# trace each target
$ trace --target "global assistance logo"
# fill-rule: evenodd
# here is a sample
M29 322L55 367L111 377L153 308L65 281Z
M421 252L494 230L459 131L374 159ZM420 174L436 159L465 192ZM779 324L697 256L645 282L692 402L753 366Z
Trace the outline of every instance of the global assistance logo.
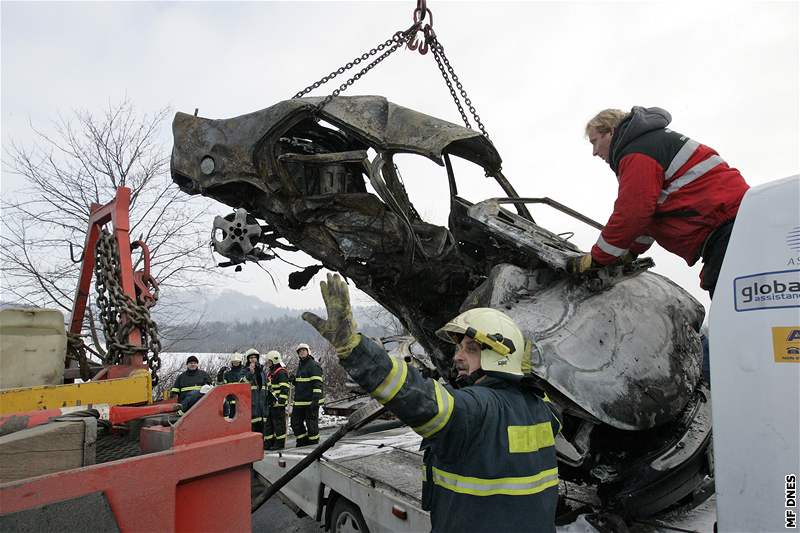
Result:
M739 277L734 279L735 310L740 312L767 309L800 307L800 269L762 273Z

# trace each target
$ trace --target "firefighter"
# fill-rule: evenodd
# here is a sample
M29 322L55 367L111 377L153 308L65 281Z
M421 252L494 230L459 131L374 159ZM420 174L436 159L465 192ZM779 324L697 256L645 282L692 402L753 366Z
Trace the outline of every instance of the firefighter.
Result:
M251 386L251 425L252 431L263 435L264 431L265 391L265 377L262 365L260 363L260 352L254 348L246 350L244 356L247 361L243 374L246 382L249 382Z
M310 348L308 344L302 343L297 346L296 351L300 360L294 380L295 390L293 406L291 417L291 427L296 439L296 446L316 445L319 441L319 431L318 427L319 407L324 403L323 372L320 366L310 353Z
M424 473L422 498L424 509L430 510L432 532L555 531L555 513L558 496L558 477L554 439L560 429L560 422L547 397L523 380L522 361L526 348L522 332L506 314L490 308L478 308L461 313L436 332L443 340L456 345L454 360L460 388L453 389L432 379L427 379L401 358L390 357L382 347L365 336L356 333L347 286L339 276L329 274L327 282L320 283L328 317L326 321L309 312L302 316L333 345L342 365L354 380L422 437Z
M731 232L742 197L749 188L739 171L729 166L713 149L667 128L672 116L660 107L646 108L636 106L628 113L614 109L603 110L586 124L585 133L593 147L593 154L605 160L617 176L619 187L613 212L590 253L571 260L568 269L574 272L582 272L598 265L605 265L643 253L654 241L667 250L681 257L692 267L699 259L703 262L700 285L712 298Z
M268 402L269 408L265 431L265 449L272 450L284 449L286 438L286 415L285 410L288 402L290 386L288 373L283 364L281 353L272 349L266 356L269 367L267 376L268 388Z
M205 371L198 368L199 364L197 356L192 355L187 358L186 365L186 370L177 377L170 391L170 398L177 396L178 401L181 405L178 415L182 415L200 399L202 395L200 391L203 385L211 385L211 380L209 376Z
M243 356L240 352L234 352L229 360L230 368L226 370L224 367L222 383L226 384L247 382L247 380L242 362ZM231 418L235 417L236 409L236 400L226 400L224 406L224 416Z

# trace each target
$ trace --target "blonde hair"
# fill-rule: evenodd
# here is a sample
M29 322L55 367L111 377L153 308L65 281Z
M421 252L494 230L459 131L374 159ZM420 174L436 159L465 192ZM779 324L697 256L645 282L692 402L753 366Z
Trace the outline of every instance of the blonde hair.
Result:
M590 129L594 129L597 133L602 134L611 133L628 113L618 109L609 108L601 111L595 115L586 125L585 130L585 134L588 138Z

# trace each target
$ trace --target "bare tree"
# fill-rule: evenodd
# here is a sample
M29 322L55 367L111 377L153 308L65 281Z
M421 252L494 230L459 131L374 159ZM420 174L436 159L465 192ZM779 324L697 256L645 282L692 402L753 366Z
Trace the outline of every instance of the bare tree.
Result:
M81 264L72 262L70 244L83 246L92 203L105 204L115 196L117 187L125 186L131 189L130 223L132 240L141 237L149 246L152 258L151 271L162 287L160 307L169 302L167 287L195 286L207 277L209 261L204 251L207 244L206 205L181 193L169 177L169 151L158 141L170 109L163 109L151 114L138 113L130 100L110 105L100 114L80 110L54 121L48 131L31 126L36 138L31 148L14 142L4 151L3 164L5 170L20 175L25 187L11 193L3 192L0 222L3 231L0 252L3 298L30 305L53 307L71 311ZM134 268L141 268L142 257L136 257Z

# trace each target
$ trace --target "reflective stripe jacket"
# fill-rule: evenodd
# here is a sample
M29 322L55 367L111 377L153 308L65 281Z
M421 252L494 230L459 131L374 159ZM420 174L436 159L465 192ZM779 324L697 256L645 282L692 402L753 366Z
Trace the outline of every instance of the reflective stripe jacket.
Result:
M617 175L619 188L613 212L591 252L594 260L602 265L611 263L629 250L635 254L644 253L654 241L667 250L680 256L691 266L698 260L705 240L713 230L736 216L742 197L749 187L737 169L728 166L714 150L667 128L672 117L664 109L635 107L615 130L610 147L610 165Z
M322 369L311 355L306 358L300 360L294 382L295 386L294 405L300 407L311 405L313 400L320 404L324 403L324 396L323 373Z
M223 383L226 384L234 383L247 382L244 367L240 365L236 367L232 367L224 373L223 378Z
M431 510L432 532L527 532L554 531L558 479L554 436L559 430L558 421L543 399L511 382L488 376L475 385L454 391L434 380L423 378L419 372L401 359L392 358L378 345L363 335L359 344L341 363L356 382L423 437L425 476L423 483L423 508Z
M182 402L190 391L200 391L203 385L211 385L211 380L208 374L202 370L198 369L193 371L189 370L185 371L179 375L175 381L173 386L170 391L170 395L178 394L178 401Z
M290 386L287 369L280 365L275 365L270 371L268 375L269 384L271 397L270 402L272 407L285 407L288 402Z

